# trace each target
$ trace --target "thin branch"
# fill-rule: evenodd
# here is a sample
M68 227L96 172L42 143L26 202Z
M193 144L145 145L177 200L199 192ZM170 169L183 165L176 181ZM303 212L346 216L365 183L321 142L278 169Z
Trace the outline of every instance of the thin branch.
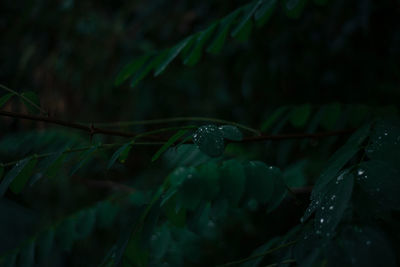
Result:
M46 115L48 115L48 113L43 109L37 105L29 99L22 94L19 93L14 90L11 89L4 85L0 84L0 88L1 88L19 97L30 104L35 108L42 113Z
M140 138L146 137L150 140L159 141L165 141L159 138L153 137L150 135L157 133L179 129L192 129L196 127L194 126L172 127L168 128L160 129L154 131L137 134L137 133L117 131L99 128L96 127L92 124L88 126L80 123L71 122L49 117L47 117L36 115L18 113L0 110L0 116L4 116L9 117L34 121L44 122L46 123L58 125L69 128L76 129L88 132L91 136L97 134L101 134L105 135L125 137Z
M122 127L139 125L162 124L174 122L179 122L192 121L190 122L198 121L211 122L223 124L227 124L235 126L244 130L246 130L253 133L257 135L260 135L260 131L238 123L226 120L218 119L214 118L200 117L176 117L172 118L159 119L149 120L128 121L109 123L96 123L96 125L103 127L113 127L117 126Z
M11 112L0 110L0 116L4 116L35 121L43 122L80 130L85 131L92 135L97 134L101 134L113 136L128 137L145 137L149 140L164 142L168 140L168 139L151 136L152 134L179 129L192 129L196 126L171 127L140 134L129 132L116 131L96 127L92 124L89 126L79 123L65 121L54 118L35 115ZM244 143L265 141L272 140L302 139L317 139L331 136L346 135L355 131L355 129L347 129L345 130L334 131L315 133L293 133L273 135L263 135L243 138L241 141L228 141L232 143Z

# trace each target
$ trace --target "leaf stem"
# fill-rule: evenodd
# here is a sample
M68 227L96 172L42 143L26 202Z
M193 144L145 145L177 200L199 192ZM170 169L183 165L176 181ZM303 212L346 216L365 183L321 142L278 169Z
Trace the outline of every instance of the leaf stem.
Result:
M242 124L226 120L214 118L202 117L175 117L171 118L159 119L149 120L127 121L116 122L112 123L96 123L96 125L103 127L109 127L118 126L122 127L131 126L141 125L160 124L170 123L175 122L198 121L208 122L212 122L222 124L227 124L235 126L242 129L253 133L257 135L260 135L260 131L257 130L249 127Z
M39 111L47 116L48 114L45 110L40 107L33 102L22 94L21 94L16 91L11 89L4 85L0 84L0 88L1 88L19 97L30 104Z

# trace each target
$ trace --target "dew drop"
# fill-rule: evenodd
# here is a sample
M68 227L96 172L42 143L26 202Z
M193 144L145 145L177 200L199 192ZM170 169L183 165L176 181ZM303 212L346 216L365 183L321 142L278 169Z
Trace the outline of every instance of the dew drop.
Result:
M334 208L334 206L330 206L329 209L329 210L333 210Z
M336 197L336 195L332 195L331 198L331 200L334 200Z
M357 172L357 174L361 176L362 175L363 175L365 171L363 169L359 169Z
M324 219L322 217L320 220L321 225L323 222L324 224Z
M321 210L324 210L326 208L323 206L322 205Z

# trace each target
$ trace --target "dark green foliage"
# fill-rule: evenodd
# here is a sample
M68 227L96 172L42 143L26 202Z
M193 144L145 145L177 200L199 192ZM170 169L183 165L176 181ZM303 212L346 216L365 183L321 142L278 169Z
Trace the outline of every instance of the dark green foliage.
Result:
M399 71L399 27L395 27L399 12L391 1L370 1L282 0L229 1L221 5L214 1L182 1L177 5L155 0L138 2L45 1L41 4L4 0L0 25L4 26L0 76L7 85L0 86L0 266L178 266L398 266L400 262L400 136L398 75ZM175 64L178 58L185 66Z

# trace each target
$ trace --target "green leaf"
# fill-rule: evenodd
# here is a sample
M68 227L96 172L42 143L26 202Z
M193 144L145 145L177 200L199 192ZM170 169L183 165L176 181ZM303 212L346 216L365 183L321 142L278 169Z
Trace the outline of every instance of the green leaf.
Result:
M258 161L251 161L245 165L246 175L246 189L247 193L250 197L254 198L259 202L264 203L268 202L271 198L274 191L274 183L275 177L279 173L275 171L273 167L269 167L262 162Z
M23 189L31 176L36 165L38 161L36 157L32 157L29 161L24 167L22 171L14 178L10 185L10 189L16 194L20 193Z
M280 118L282 117L282 115L290 108L287 106L282 106L274 110L274 112L262 123L261 127L261 131L265 132L267 130Z
M70 251L74 242L77 238L75 230L76 226L76 217L68 217L68 218L62 221L56 228L56 238L55 238L58 245L63 249L67 251Z
M32 241L30 242L22 248L19 254L19 258L18 263L19 261L19 266L30 267L30 266L34 266L35 246L35 245L34 241Z
M96 211L93 209L86 209L81 211L80 211L78 215L77 216L76 233L77 238L82 239L88 237L92 232L94 228L96 217Z
M109 169L113 166L117 159L122 162L126 162L125 161L128 156L132 146L133 142L132 141L127 143L122 146L117 150L115 152L112 156L108 164L107 168Z
M286 183L289 187L301 187L306 185L307 181L307 179L305 173L305 169L308 162L307 160L301 160L285 168L283 175L284 175L284 179Z
M211 157L217 157L223 154L225 145L222 131L217 126L213 125L203 126L199 127L197 131L193 135L193 141L199 148L202 152Z
M126 249L124 255L128 261L130 267L133 263L134 265L132 266L143 267L148 265L149 256L149 252L142 247L141 243L142 243L139 237L135 237L137 238L130 239L126 247Z
M124 67L119 73L115 81L115 86L119 86L136 72L149 60L150 56L150 54L148 54L143 56L142 56L137 59L136 59Z
M37 159L34 159L30 157L19 161L7 174L3 179L0 185L0 197L2 197L5 193L8 188L13 182L14 180L18 180L17 181L13 186L13 190L17 191L23 187L26 182L29 178L32 173L33 168L37 161ZM33 163L30 162L33 161Z
M196 64L200 59L202 54L204 44L205 44L212 35L214 32L218 24L216 22L205 30L201 32L200 32L192 49L189 54L185 57L183 62L185 65L192 66Z
M92 156L98 148L98 145L94 145L96 146L93 146L89 149L82 153L78 162L72 169L70 173L70 176L74 175L77 171L85 165L92 157Z
M315 218L315 225L316 233L330 238L333 234L337 225L340 223L344 214L345 210L348 206L352 193L354 182L354 175L344 172L338 176L336 180L331 181L326 192L323 196L320 201L321 205L317 208Z
M203 181L203 185L204 189L203 195L204 199L209 200L213 200L218 194L220 190L219 179L220 179L219 174L219 172L217 164L210 162L199 167L198 173L200 177Z
M238 162L234 160L230 160L224 162L221 167L220 170L221 179L220 180L221 195L229 200L233 205L237 205L242 197L245 189L246 181L245 172L243 166Z
M366 226L361 227L353 226L347 226L341 233L334 246L330 250L325 253L328 257L327 260L330 266L363 266L367 267L382 266L393 267L398 266L396 263L396 254L391 243L384 233L379 229Z
M186 46L189 42L191 40L192 36L189 36L189 37L185 39L178 44L174 47L168 50L167 54L166 55L156 67L155 69L154 76L157 76L161 74L172 60L176 58L179 54Z
M368 124L361 128L350 137L344 146L337 150L327 162L327 166L321 174L317 180L312 193L312 199L316 198L320 194L321 194L325 186L331 181L337 177L340 171L354 156L360 149L360 146L364 141L368 135L370 130L370 125Z
M50 228L45 232L38 237L36 241L36 258L37 256L39 262L41 263L45 263L48 259L50 257L52 248L54 244L55 233L53 228Z
M254 17L256 21L258 27L260 27L264 25L268 20L273 12L276 6L277 0L265 0L257 11L255 12Z
M118 208L114 205L108 201L99 202L96 208L96 224L97 224L99 228L109 228L115 219L118 212Z
M13 93L9 93L4 95L0 98L0 108L6 103L8 102L10 98L15 94Z
M298 106L292 109L291 113L290 114L290 121L293 126L299 128L304 126L308 120L311 113L311 105L309 104L303 104L305 105Z
M156 66L160 63L160 62L165 56L167 52L167 50L165 50L156 55L154 55L143 65L135 73L135 74L131 80L131 84L130 85L131 87L135 87L142 79L146 77L149 72Z
M168 228L167 224L163 224L155 231L151 239L151 245L150 245L152 249L151 254L151 259L154 264L161 262L164 257L167 253L168 252L170 243L173 241L172 238L169 227Z
M31 91L26 91L28 92L24 92L20 95L24 97L24 98L21 98L22 101L24 105L25 105L29 112L33 113L37 113L41 111L38 110L38 107L40 107L40 103L39 98L36 93L35 93ZM25 100L28 99L29 101ZM27 99L24 99L25 97Z
M243 138L243 136L241 132L236 126L228 125L224 125L219 127L220 131L221 130L223 138L230 140L237 141L241 141Z
M263 1L255 1L254 3L249 5L246 7L242 8L244 12L244 13L238 24L233 30L231 33L232 38L233 37L236 37L241 34L240 33L246 26L246 25L251 25L251 22L252 22L251 19L253 15L262 2ZM251 26L250 26L250 30L251 28Z
M335 153L328 161L327 166L318 178L311 194L311 202L309 206L306 210L301 220L303 222L308 219L315 210L321 206L321 199L326 193L329 188L329 183L333 180L339 177L339 173L342 169L354 156L360 149L360 146L364 141L368 135L370 130L370 125L368 124L361 128L350 137L344 146L343 146L338 150Z
M188 130L179 130L179 131L169 138L167 142L154 154L152 158L152 162L153 162L159 158L162 154L163 153L178 140L188 132Z
M391 164L396 167L400 166L400 121L396 120L389 120L385 121L379 121L374 125L371 136L370 142L366 149L366 155L371 159L379 160Z
M233 12L221 20L219 24L219 29L217 34L209 46L208 45L207 51L208 53L215 54L219 53L222 48L229 33L229 30L232 24L233 23L240 12L240 9L237 9L237 10Z
M197 145L191 144L183 144L179 145L173 149L167 150L164 154L163 160L164 159L169 168L175 168L179 166L196 166L204 163L210 161L210 157L201 152Z
M194 171L188 174L185 178L177 193L177 204L183 207L188 210L195 210L199 204L202 199L203 193L203 187L204 181L200 179L197 173Z
M388 209L393 209L400 210L400 171L397 167L399 166L394 166L386 162L374 160L361 163L357 171L357 183L361 185L362 189L375 201L383 208Z
M66 154L62 151L54 155L47 166L45 171L44 172L44 176L50 179L54 177L58 172L60 168L64 162L65 158L66 158Z
M175 226L181 228L185 226L186 224L186 209L177 204L177 198L175 194L173 197L169 198L169 200L163 205L163 209L167 218L168 218L169 223L170 223Z
M341 104L339 103L333 103L324 107L324 111L320 122L322 127L323 127L328 130L332 130L335 129L336 124L341 114Z

